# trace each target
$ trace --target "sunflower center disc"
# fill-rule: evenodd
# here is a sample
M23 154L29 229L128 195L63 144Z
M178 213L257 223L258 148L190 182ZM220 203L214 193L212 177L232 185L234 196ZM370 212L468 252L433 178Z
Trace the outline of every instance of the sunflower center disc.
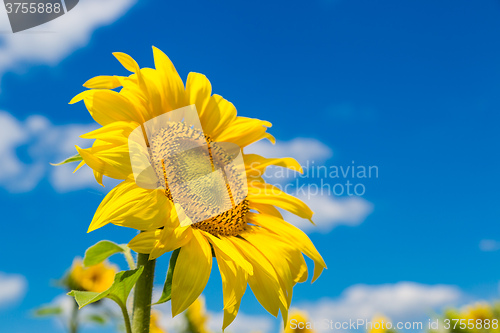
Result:
M233 163L236 155L235 150L230 144L213 142L210 138L191 126L182 122L169 122L150 137L150 151L151 161L156 174L165 190L165 195L183 208L186 214L193 222L192 226L216 236L235 236L241 233L246 225L244 217L249 210L246 198L246 178L242 178L240 165Z

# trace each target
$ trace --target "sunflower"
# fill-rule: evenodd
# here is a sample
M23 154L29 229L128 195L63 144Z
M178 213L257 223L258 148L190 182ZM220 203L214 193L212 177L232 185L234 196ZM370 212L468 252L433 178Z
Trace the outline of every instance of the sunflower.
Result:
M491 305L486 302L482 301L483 302L477 302L471 305L464 306L461 310L461 318L464 318L467 323L471 320L475 323L478 321L484 322L486 320L490 320L490 321L494 318L494 314Z
M313 333L317 332L313 329L314 324L310 320L309 316L306 312L296 309L292 309L289 319L288 324L282 332L285 333Z
M293 158L266 158L253 154L233 154L234 147L240 150L261 139L267 139L274 143L274 137L266 131L272 125L266 121L238 116L234 105L220 96L212 93L211 84L203 74L189 73L185 86L169 58L157 48L153 48L155 68L140 68L135 60L123 53L113 53L119 62L132 74L128 76L97 76L83 85L90 89L78 94L70 103L83 101L91 115L102 127L81 137L96 140L91 148L83 149L76 147L82 159L77 169L86 164L93 169L97 181L102 185L103 175L123 181L108 193L99 206L89 227L89 232L111 223L141 231L128 245L138 253L148 254L152 260L167 252L180 249L173 275L171 299L173 317L187 309L199 296L207 284L212 266L212 258L215 257L222 277L224 308L223 329L235 319L243 295L248 284L263 307L275 317L280 311L286 323L294 284L307 280L308 270L303 254L312 259L315 265L312 281L316 280L326 266L322 258L308 237L301 231L284 220L277 207L311 221L313 213L302 201L265 182L261 176L270 164L302 172L300 165ZM180 184L195 183L194 187L210 183L225 182L227 191L224 201L208 192L191 191L189 186L181 201L176 201L174 194L182 196L184 186L172 187L172 170L182 173ZM185 146L199 145L205 153L193 153L193 149L177 150L177 164L163 157L163 150L177 147L171 143L180 139ZM211 178L209 173L214 170L217 163L233 162L229 174L236 177ZM207 215L193 216L193 212L204 212L213 205L219 208ZM248 177L243 185L238 170ZM176 115L177 110L184 110L181 117ZM219 210L229 205L228 210ZM210 179L203 182L198 179Z
M204 297L201 296L191 304L185 312L186 322L187 326L185 332L194 333L210 333L207 327L207 323L209 319L209 317L206 312L205 301Z
M370 327L371 328L367 329L367 333L382 333L391 332L391 329L387 327L387 322L388 324L391 320L382 315L377 315L372 318ZM392 326L392 323L391 325L388 326Z
M72 289L96 292L102 292L108 289L113 283L117 271L117 267L106 262L102 262L96 265L88 267L85 267L80 259L75 259L69 273L68 281L70 286Z
M151 311L150 328L149 332L152 333L167 333L164 329L160 327L159 322L161 317L161 313L158 311Z

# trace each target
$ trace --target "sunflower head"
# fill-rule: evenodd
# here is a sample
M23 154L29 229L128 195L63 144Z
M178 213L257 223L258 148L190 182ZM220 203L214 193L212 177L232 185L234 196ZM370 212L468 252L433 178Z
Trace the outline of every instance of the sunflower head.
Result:
M68 280L72 289L85 291L102 292L108 289L113 283L115 275L118 271L117 267L106 262L102 262L96 265L88 267L85 267L80 259L75 259L69 273Z
M215 259L223 280L224 315L223 330L233 321L239 309L241 299L248 285L264 308L276 317L280 313L286 323L294 285L306 281L308 276L308 269L303 254L312 259L315 265L312 281L317 279L326 265L311 241L304 233L283 219L280 209L308 220L312 219L313 213L305 203L265 181L261 176L269 165L301 171L300 165L293 158L267 158L254 154L245 154L245 147L261 139L276 140L266 131L272 124L262 120L238 116L234 105L219 95L212 94L212 86L204 75L190 72L184 85L170 59L160 50L153 48L155 68L140 68L136 61L126 54L118 53L113 54L131 74L127 76L98 76L83 84L89 89L76 96L70 103L83 101L91 115L102 127L81 137L95 140L91 148L77 149L82 160L78 168L85 164L92 168L97 181L102 184L103 176L124 180L108 193L98 208L90 225L89 232L102 227L109 223L142 231L128 243L134 251L149 255L149 259L155 259L169 251L179 250L171 284L172 315L177 315L190 307L199 297L206 285Z

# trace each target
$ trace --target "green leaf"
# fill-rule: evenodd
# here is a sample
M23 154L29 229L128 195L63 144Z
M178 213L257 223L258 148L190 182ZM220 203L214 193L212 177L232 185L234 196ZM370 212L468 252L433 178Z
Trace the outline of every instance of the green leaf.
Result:
M85 321L101 325L105 325L108 321L108 318L105 316L97 314L93 314L84 318Z
M58 166L69 163L74 162L82 161L83 159L80 155L79 153L66 159L61 162L57 163L49 163L54 166Z
M171 300L171 296L172 278L178 255L179 255L180 249L175 249L172 253L169 264L169 269L168 267L167 275L162 294L160 298L156 304L161 304L167 302Z
M62 314L63 311L61 307L60 306L48 305L44 305L46 306L41 306L41 307L35 310L34 315L37 316L41 317L52 316L56 316Z
M80 309L87 305L98 301L104 298L108 298L114 300L120 307L124 307L131 290L142 273L144 267L140 267L139 269L120 272L116 274L113 285L105 291L100 293L87 291L79 291L73 290L67 294L74 297Z
M127 245L119 245L113 242L104 240L99 242L87 249L83 260L83 264L88 267L89 266L97 265L112 255L116 253L122 252L129 251Z

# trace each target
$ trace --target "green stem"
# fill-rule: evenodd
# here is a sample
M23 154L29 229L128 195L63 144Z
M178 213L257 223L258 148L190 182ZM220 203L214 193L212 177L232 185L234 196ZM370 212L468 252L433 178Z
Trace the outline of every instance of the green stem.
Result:
M70 333L77 333L78 331L78 306L76 302L76 301L73 300L73 306L72 311L70 316L69 329Z
M120 307L121 308L124 319L126 331L126 333L132 333L132 331L129 314L126 306L122 304Z
M137 267L144 266L143 272L135 285L133 311L132 333L149 333L151 312L152 295L154 275L155 265L156 260L149 260L149 254L138 254Z

